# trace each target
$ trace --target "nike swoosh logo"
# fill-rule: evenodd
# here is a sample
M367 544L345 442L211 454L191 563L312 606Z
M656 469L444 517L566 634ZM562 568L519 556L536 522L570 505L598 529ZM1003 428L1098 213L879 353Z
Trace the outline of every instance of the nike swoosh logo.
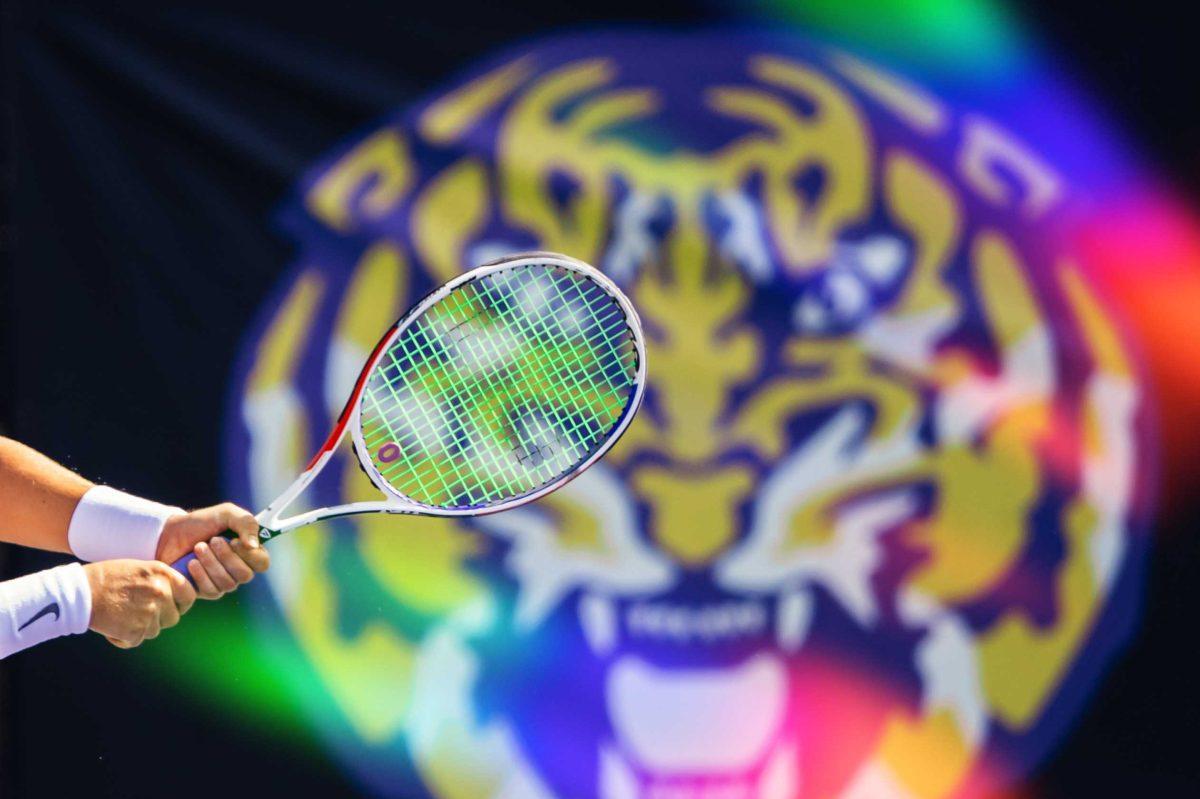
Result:
M53 602L42 609L30 619L26 622L18 627L18 632L22 631L46 615L53 614L56 621L60 618L60 608L58 602Z

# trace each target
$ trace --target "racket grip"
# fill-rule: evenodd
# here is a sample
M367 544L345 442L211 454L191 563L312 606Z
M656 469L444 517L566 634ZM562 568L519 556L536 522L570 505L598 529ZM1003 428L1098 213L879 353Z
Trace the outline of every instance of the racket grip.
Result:
M188 569L188 564L197 558L194 551L188 553L171 564L171 567L187 579L195 587L195 582ZM230 529L221 534L225 538L232 541L238 538L237 534ZM260 544L265 540L260 529L259 538Z
M170 565L171 567L183 576L195 587L195 581L188 569L188 564L197 558L194 552L190 552Z

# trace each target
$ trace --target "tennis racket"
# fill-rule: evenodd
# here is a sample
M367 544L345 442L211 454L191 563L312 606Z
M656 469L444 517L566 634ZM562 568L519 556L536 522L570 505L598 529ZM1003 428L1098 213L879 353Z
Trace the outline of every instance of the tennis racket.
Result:
M385 333L367 360L333 430L299 477L258 516L260 542L323 519L367 513L467 516L498 512L530 502L560 487L596 462L620 437L639 407L645 387L646 362L641 322L627 297L604 275L581 261L556 253L532 252L502 258L466 272L423 298ZM360 466L383 497L379 500L324 507L285 518L282 514L323 469L348 433ZM191 553L171 565L190 580L187 564L196 557Z

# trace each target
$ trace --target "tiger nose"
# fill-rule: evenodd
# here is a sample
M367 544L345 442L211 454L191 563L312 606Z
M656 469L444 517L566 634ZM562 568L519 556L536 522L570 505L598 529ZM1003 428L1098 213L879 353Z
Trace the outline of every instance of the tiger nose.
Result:
M753 486L753 477L742 467L728 467L701 474L690 473L682 474L655 467L645 467L633 475L633 485L650 508L652 518L650 528L652 536L661 549L686 566L700 566L713 560L735 540L737 531L737 507Z

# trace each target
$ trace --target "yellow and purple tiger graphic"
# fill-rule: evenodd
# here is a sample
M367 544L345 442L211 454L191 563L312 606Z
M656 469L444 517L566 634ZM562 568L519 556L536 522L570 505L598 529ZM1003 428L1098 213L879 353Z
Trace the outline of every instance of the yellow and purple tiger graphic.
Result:
M247 345L227 441L234 490L259 507L292 479L328 427L378 334L428 289L493 256L537 247L593 262L628 292L648 329L649 391L641 415L608 458L560 492L523 509L473 520L357 516L275 542L268 629L296 640L324 692L313 720L368 789L382 796L529 799L888 799L957 796L1023 772L1058 739L1128 625L1123 604L1140 577L1147 441L1140 373L1109 311L1058 229L1079 200L1067 176L1003 126L847 53L790 37L723 33L616 33L559 38L516 49L426 102L364 130L309 173L285 219L299 247L296 264ZM322 505L368 498L371 489L348 458L324 474Z

